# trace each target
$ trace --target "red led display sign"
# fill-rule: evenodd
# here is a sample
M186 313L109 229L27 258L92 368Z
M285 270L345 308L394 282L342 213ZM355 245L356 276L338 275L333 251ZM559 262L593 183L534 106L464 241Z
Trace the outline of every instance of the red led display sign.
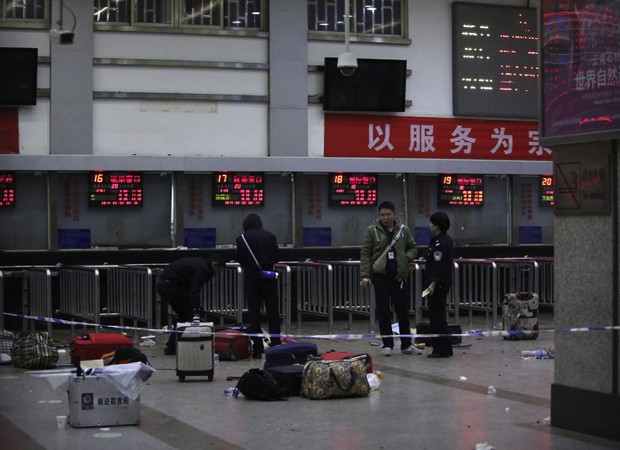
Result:
M333 173L329 175L329 193L328 202L329 206L372 206L376 205L377 199L377 176L372 174Z
M438 206L482 206L484 199L484 177L481 175L467 175L445 174L440 176L439 192L438 197Z
M264 206L264 173L258 173L216 172L213 177L213 206Z
M555 202L555 184L553 175L541 175L539 183L539 206L553 206Z
M89 205L96 206L142 206L143 196L143 191L142 174L135 172L118 172L96 171L90 173L89 184Z
M15 179L14 174L10 173L0 173L0 207L7 207L14 206L15 198Z

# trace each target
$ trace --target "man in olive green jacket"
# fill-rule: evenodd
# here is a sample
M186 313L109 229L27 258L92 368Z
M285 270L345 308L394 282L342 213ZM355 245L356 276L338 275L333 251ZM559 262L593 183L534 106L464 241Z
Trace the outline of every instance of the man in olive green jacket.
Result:
M391 322L390 301L392 302L398 321L401 346L401 353L410 355L422 353L411 345L411 332L409 316L409 302L408 287L409 263L414 260L417 255L417 248L410 229L396 218L395 208L392 202L384 201L379 206L379 219L367 228L361 246L361 283L364 288L374 284L377 319L383 343L382 355L391 356L394 345L392 334Z

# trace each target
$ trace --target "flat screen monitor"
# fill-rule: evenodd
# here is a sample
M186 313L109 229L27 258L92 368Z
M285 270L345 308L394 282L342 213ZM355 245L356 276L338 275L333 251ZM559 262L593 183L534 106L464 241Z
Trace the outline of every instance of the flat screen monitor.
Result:
M264 181L265 177L263 172L218 172L213 175L212 205L215 207L236 206L264 206L264 198L265 188Z
M95 171L90 173L89 178L89 205L101 207L127 207L142 206L143 200L143 180L142 173L138 172L123 172Z
M4 172L0 174L0 207L10 207L15 205L15 177L14 173L10 172Z
M541 49L541 95L540 142L546 145L614 139L620 137L620 10L618 0L585 0L577 2L546 0L540 5L542 42Z
M484 198L484 175L442 174L439 178L438 206L483 206Z
M37 83L37 68L38 48L26 48L0 47L0 105L9 106L36 105Z
M518 118L538 118L538 81L539 77L537 19L535 8L457 2L452 4L453 114L457 116L476 116Z
M405 112L406 76L406 60L357 59L358 67L350 76L344 76L337 67L337 58L325 58L324 69L324 79L323 110L328 111L355 111L378 112Z
M329 175L328 187L329 191L328 203L330 207L337 206L375 206L377 201L377 174L329 173Z

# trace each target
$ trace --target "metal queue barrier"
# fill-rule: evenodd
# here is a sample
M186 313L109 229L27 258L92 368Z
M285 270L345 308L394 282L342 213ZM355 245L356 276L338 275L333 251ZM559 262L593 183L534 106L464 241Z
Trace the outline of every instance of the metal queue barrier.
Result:
M454 277L452 289L455 308L457 309L462 308L468 310L469 316L469 322L472 323L473 311L477 310L485 313L487 322L490 312L492 315L493 325L497 324L497 314L499 290L498 287L498 272L496 263L492 260L478 259L458 259L454 261Z
M220 325L224 325L224 319L231 319L238 323L242 323L243 311L243 307L245 300L243 274L243 270L238 263L226 263L225 268L201 289L201 301L202 309L208 314L214 315L220 318Z
M292 294L292 274L291 267L286 264L279 263L274 265L274 269L278 272L278 287L279 309L279 313L284 325L284 333L290 333L291 327L291 316Z
M59 284L60 288L58 313L68 315L72 317L90 321L100 324L100 277L99 270L95 268L77 267L61 267L59 270ZM73 333L74 328L72 324L71 328Z
M422 292L427 286L424 285L424 281L425 259L419 259L414 261L410 264L409 277L410 301L410 310L414 315L416 322L422 321L422 310L428 311L428 299L422 296ZM456 265L453 274L453 285L446 300L446 312L449 316L451 312L454 316L454 321L458 323L459 319L459 309L455 294L454 284L456 277Z
M115 267L109 271L107 279L107 306L108 314L114 314L119 316L122 326L125 318L133 320L133 326L137 327L139 322L145 323L148 328L152 328L154 323L154 296L153 271L150 267L144 266L133 265Z
M57 276L57 272L48 268L38 267L33 267L28 270L28 315L47 317L53 317L52 277ZM48 332L52 333L52 323L47 321L46 326ZM30 329L34 331L35 323L30 322Z
M11 279L20 280L19 295L19 302L15 302L20 304L20 310L12 311L17 314L24 314L27 312L28 296L28 278L29 274L28 270L29 266L16 266L14 267L0 267L0 311L6 311L6 307L8 302L5 295L7 285ZM1 314L0 323L0 329L5 329L5 323L4 314ZM26 319L22 319L22 331L26 331L28 328L28 322Z
M299 262L296 266L297 282L297 326L301 329L302 319L302 315L305 314L327 318L328 326L327 332L331 333L334 321L333 312L333 266L329 263L324 263L305 261Z
M554 258L534 258L536 265L536 269L538 272L537 283L534 287L535 292L538 294L540 304L553 307L554 303Z
M375 325L375 297L373 288L364 288L360 286L360 261L322 261L322 263L331 265L332 269L332 278L333 286L331 291L332 295L332 300L333 312L340 312L347 313L349 329L353 327L353 315L360 315L369 317L369 331L374 331Z

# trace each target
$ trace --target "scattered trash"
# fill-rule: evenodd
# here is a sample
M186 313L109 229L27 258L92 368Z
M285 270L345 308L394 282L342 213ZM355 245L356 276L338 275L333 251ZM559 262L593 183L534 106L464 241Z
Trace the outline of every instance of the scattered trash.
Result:
M382 377L382 372L378 370L375 373L379 379L382 379L383 375Z
M494 447L493 447L486 442L482 442L484 443L480 443L476 444L475 450L495 450Z
M379 346L379 343L373 341L369 341L369 345L374 346Z
M551 424L551 417L549 416L545 418L544 417L543 422L546 426L547 425Z
M462 381L466 381L467 379L468 378L464 376L460 376L459 379Z
M547 350L537 349L539 350L525 350L521 352L521 357L524 359L554 359L553 353Z
M490 395L495 395L496 393L497 392L495 387L491 385L489 387L488 385L487 394Z
M508 407L507 408L506 406L505 411L507 414L510 410L510 408Z
M374 373L367 373L367 375L366 376L371 390L376 389L380 386L380 380L378 376Z
M224 392L225 395L235 398L237 398L239 393L238 389L235 387L230 387L224 390Z

